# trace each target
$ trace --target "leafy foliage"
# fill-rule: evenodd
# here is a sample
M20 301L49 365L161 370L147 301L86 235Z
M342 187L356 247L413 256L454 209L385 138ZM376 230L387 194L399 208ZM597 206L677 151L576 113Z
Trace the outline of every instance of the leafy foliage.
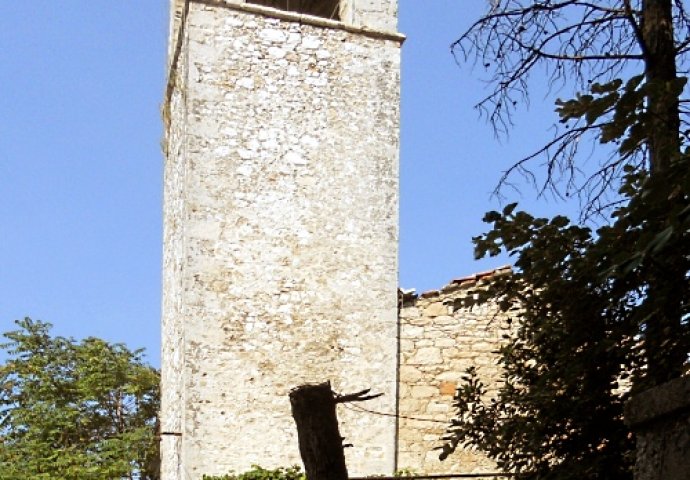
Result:
M306 477L299 466L285 467L281 467L274 469L265 469L257 465L253 465L249 471L239 474L229 474L221 476L210 476L204 475L201 480L306 480Z
M516 96L527 95L527 76L537 64L545 64L552 81L565 79L565 70L572 72L583 91L570 100L557 101L557 111L566 130L535 154L518 162L506 174L524 170L524 162L542 155L546 157L547 188L556 188L556 179L565 171L568 190L585 194L586 208L599 212L599 229L573 223L565 217L537 218L511 204L500 212L489 212L485 218L493 230L475 239L477 257L508 253L515 258L515 275L496 278L477 302L497 301L502 310L523 309L518 327L499 352L504 374L497 398L489 398L475 370L470 369L454 400L457 414L449 428L441 457L447 457L460 445L478 448L496 460L501 469L529 479L632 479L634 437L623 424L622 407L630 394L676 377L687 371L690 335L690 152L685 149L681 125L686 123L683 97L687 78L677 76L676 62L681 62L690 42L690 20L683 3L671 0L583 2L531 2L519 0L499 0L456 44L473 52L494 69L495 90L480 103L494 122L510 117ZM576 152L588 139L616 147L605 154L598 171L577 187L572 176L579 171ZM615 201L602 207L602 193L614 189ZM624 72L636 74L626 80L618 77Z
M50 324L26 318L16 322L20 329L3 334L7 341L0 346L6 350L9 358L0 368L0 479L32 478L37 479L152 479L158 479L158 443L155 437L156 417L159 406L159 372L143 363L141 350L131 351L121 344L111 344L96 338L87 338L80 342L70 338L50 336Z
M306 480L306 476L299 466L285 467L281 467L274 469L266 469L254 464L251 469L240 474L230 474L219 476L212 476L204 475L201 480ZM403 469L395 472L394 477L409 477L414 476L414 472L409 469Z
M690 349L690 282L686 273L690 270L690 176L684 164L678 163L665 175L628 174L623 194L631 200L614 212L615 221L593 233L589 228L571 224L565 217L535 218L510 204L501 212L489 212L484 219L493 224L493 230L476 239L477 255L495 255L506 250L516 257L514 275L496 278L477 301L484 302L498 298L502 310L521 308L524 313L515 333L500 350L500 361L504 369L504 383L497 398L487 399L485 387L471 368L455 397L456 416L448 430L447 443L440 456L445 459L459 444L479 448L497 460L501 470L520 472L527 478L561 479L600 478L632 478L633 437L622 421L622 407L630 393L654 384L649 374L649 334L654 322L669 306L669 298L681 297L678 313L683 320L675 331L665 331L654 362L666 371L684 362ZM661 287L674 290L649 294L656 272L683 280L679 284L662 283ZM664 230L659 230L659 218L667 219Z

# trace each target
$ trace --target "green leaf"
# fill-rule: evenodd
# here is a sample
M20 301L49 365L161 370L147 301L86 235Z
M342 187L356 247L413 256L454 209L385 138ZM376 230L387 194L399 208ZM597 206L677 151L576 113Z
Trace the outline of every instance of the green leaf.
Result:
M50 335L50 324L26 319L15 322L20 329L5 333L7 360L0 368L0 436L4 438L0 450L0 472L9 472L10 478L84 479L128 477L138 472L145 476L157 469L158 444L154 427L159 406L159 372L141 362L141 351L131 352L124 345L108 343L99 339L89 338L82 341Z

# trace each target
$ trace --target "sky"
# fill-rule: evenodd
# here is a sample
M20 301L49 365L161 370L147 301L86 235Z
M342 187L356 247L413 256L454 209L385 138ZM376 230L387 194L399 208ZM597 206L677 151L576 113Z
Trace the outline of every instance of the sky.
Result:
M147 361L159 366L162 236L162 168L160 107L164 91L168 6L167 0L63 1L26 0L0 2L0 167L0 333L13 329L13 320L27 316L54 324L53 333L78 338L93 336L147 350ZM502 171L514 161L536 149L548 135L548 127L555 121L553 99L537 94L517 118L517 125L508 138L499 138L472 107L485 91L481 69L454 60L448 46L486 9L486 0L400 0L398 29L408 37L402 48L400 251L400 286L421 291L439 288L455 278L508 263L505 258L474 261L471 238L487 230L481 219L485 211L502 207L491 194ZM506 192L509 201L520 201L528 210L543 214L572 211L572 207L539 197L527 186L520 192Z

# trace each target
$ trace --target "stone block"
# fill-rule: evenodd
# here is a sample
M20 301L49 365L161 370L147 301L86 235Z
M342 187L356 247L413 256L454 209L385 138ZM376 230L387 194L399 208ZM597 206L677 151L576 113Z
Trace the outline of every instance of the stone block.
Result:
M443 360L441 354L440 349L433 347L423 347L418 350L410 359L410 364L415 365L420 365L441 364Z
M455 382L447 381L442 381L439 386L439 391L440 395L447 396L454 396L457 388L457 384Z
M423 315L427 317L432 317L447 316L449 312L449 307L441 302L435 302L428 305L424 310Z
M411 396L414 398L431 398L438 394L437 388L430 386L413 386L411 389Z

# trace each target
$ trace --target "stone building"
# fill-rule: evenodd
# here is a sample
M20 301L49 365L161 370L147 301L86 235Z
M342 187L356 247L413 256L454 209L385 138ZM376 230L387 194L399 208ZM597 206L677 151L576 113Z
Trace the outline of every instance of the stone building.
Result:
M442 462L438 459L442 436L453 415L452 402L457 387L468 367L475 367L480 378L487 387L487 398L496 395L502 371L497 363L496 350L512 327L513 312L508 315L499 311L496 305L491 304L469 308L463 305L463 299L474 295L486 285L486 281L496 276L511 274L509 266L456 279L441 289L416 295L409 293L401 295L399 322L399 396L398 405L399 421L396 447L398 469L407 469L419 473L483 473L496 471L495 464L480 453L461 449Z
M169 79L164 105L165 143L162 375L162 466L164 479L197 479L204 475L240 471L253 465L288 465L300 462L287 394L294 385L330 379L335 390L348 392L372 386L385 394L369 405L379 411L396 410L397 320L399 70L402 36L396 32L396 0L293 1L173 0ZM394 470L395 418L382 416L366 418L352 411L341 412L342 429L357 447L348 450L348 465L354 475Z
M465 295L479 278L465 279L433 294L406 298L397 316L399 79L401 34L397 33L397 0L172 0L168 80L163 109L165 141L161 447L163 480L185 480L246 469L255 464L270 467L300 463L287 394L295 385L329 379L337 392L349 392L371 387L385 395L365 404L368 411L343 408L338 411L342 433L354 447L346 450L351 475L380 474L407 467L419 472L476 471L491 469L491 465L477 456L459 456L461 465L437 464L431 456L449 412L454 383L471 360L484 366L490 378L496 374L490 355L500 329L487 312L457 312L448 303L454 295Z

